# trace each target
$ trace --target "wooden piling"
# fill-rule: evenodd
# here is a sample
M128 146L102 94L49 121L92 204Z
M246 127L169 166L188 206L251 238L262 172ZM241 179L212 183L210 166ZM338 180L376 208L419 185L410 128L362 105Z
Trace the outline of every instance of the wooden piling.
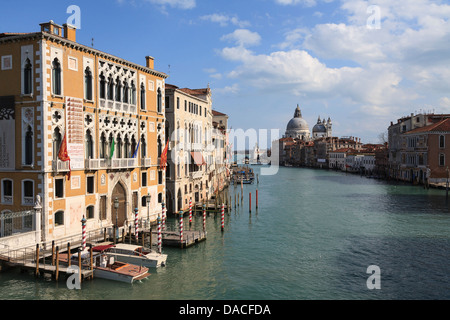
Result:
M36 244L36 265L35 276L39 276L39 244Z
M56 249L56 268L55 277L55 281L58 281L59 277L59 246L57 246ZM70 260L70 255L69 258Z
M68 265L70 268L71 264L71 253L70 242L68 242L67 247L68 261Z
M78 251L78 262L79 274L79 278L81 284L82 281L82 274L81 270L82 272L81 253L81 248L79 248Z
M256 189L256 209L258 209L258 189Z
M104 228L104 242L106 242L107 234L107 230L108 229Z
M131 244L131 238L132 240L131 231L131 224L129 227L129 244Z
M54 266L55 264L55 242L53 239L52 243L52 247L51 260L51 265Z
M125 243L125 228L123 228L122 233L122 243Z
M249 212L251 212L251 191L249 194Z
M91 275L91 279L93 279L93 247L91 243L90 248L90 269L92 273Z

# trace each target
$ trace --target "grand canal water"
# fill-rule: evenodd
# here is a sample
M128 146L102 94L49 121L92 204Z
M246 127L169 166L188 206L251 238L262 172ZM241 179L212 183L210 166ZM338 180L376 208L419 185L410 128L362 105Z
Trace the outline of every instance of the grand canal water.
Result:
M224 233L220 229L220 217L207 217L208 240L188 249L163 248L168 255L168 266L156 271L146 280L130 285L99 279L83 282L81 290L69 290L63 280L58 283L15 271L0 274L0 300L8 299L83 300L97 299L222 300L292 300L315 299L450 299L450 211L445 199L445 191L401 184L390 183L339 172L282 167L276 176L260 176L258 185L244 185L244 206L226 216ZM367 267L377 265L381 271L381 290L369 290L366 283L369 276ZM250 215L248 208L248 192L253 194L253 208ZM202 229L202 220L200 216L194 219L193 228ZM255 211L255 189L259 190L259 209ZM234 192L240 192L240 187L229 189L234 203ZM169 220L169 225L177 226L175 220ZM257 173L261 167L254 167Z

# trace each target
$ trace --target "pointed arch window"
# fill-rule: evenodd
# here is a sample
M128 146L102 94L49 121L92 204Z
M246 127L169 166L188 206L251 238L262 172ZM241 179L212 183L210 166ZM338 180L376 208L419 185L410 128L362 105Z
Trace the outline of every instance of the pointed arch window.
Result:
M131 151L130 146L130 141L128 135L126 135L124 141L124 158L131 158L132 155L131 154L130 149Z
M32 66L30 61L27 57L23 71L24 87L24 94L31 94L32 92Z
M123 102L128 104L129 102L129 91L130 91L128 83L125 81L124 80L123 89Z
M141 137L141 158L146 158L146 149L147 149L145 136L143 134Z
M89 129L86 132L85 144L86 144L85 148L86 154L86 159L93 159L94 157L94 144L92 135Z
M28 127L25 134L25 165L32 165L33 163L33 132L31 126L28 126Z
M110 78L109 76L108 81L108 100L114 100L114 82L111 76Z
M100 143L100 158L102 159L106 159L107 157L107 143L105 133L103 133L101 134Z
M56 58L55 58L52 64L52 86L53 94L57 95L61 95L62 94L62 90L61 65L58 59Z
M116 146L117 152L117 157L118 159L122 159L123 157L123 141L120 134L119 134L117 138L117 148Z
M93 99L92 88L92 82L93 76L92 78L92 73L89 67L87 67L85 71L85 99L87 100L91 100Z
M140 100L141 104L141 110L145 110L146 108L146 96L145 98L146 93L144 84L142 82L140 92L141 102Z
M100 76L100 86L99 91L100 99L106 99L106 79L102 72L102 74Z
M58 158L59 150L62 140L62 136L59 128L57 127L56 127L53 132L52 146L53 152L53 159L55 162Z
M136 86L133 80L131 83L131 103L132 105L136 105Z
M118 103L119 102L122 100L122 84L119 78L117 78L116 82L116 86L115 99Z

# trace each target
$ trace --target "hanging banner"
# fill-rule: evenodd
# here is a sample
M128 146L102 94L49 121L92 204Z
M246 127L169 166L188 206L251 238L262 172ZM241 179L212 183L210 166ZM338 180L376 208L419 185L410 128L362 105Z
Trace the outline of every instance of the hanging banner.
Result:
M78 98L66 97L66 122L67 144L67 148L68 154L71 160L71 169L74 170L80 169L84 169L84 130L83 107L83 100Z
M15 169L15 105L15 101L14 96L8 96L4 97L0 97L0 169Z

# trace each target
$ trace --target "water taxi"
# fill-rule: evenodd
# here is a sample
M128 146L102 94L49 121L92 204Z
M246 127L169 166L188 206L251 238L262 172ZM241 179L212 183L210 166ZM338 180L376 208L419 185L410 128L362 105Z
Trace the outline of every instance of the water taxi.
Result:
M113 256L118 261L140 265L149 268L155 268L167 265L166 264L167 256L166 254L160 254L154 251L150 250L138 245L126 244L117 244L111 247L104 251L109 256Z

